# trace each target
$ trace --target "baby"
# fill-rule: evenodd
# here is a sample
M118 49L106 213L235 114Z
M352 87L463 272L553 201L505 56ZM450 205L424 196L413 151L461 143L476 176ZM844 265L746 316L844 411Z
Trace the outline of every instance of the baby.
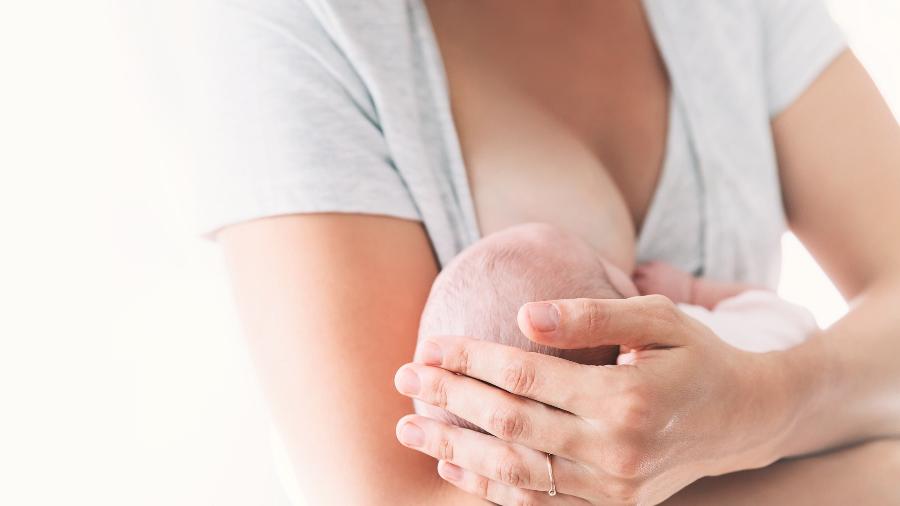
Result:
M515 321L519 308L527 302L571 298L626 298L645 293L661 293L670 297L685 312L709 326L717 335L734 346L752 351L766 351L790 347L818 328L812 316L804 309L781 300L773 293L743 285L694 278L665 264L655 263L639 267L635 277L637 285L621 270L603 258L597 250L576 236L549 225L527 224L513 227L485 237L464 251L446 266L434 282L420 322L419 340L436 335L455 335L472 336L585 364L602 365L615 363L619 347L607 346L577 350L561 350L533 343L522 335ZM438 408L416 401L416 412L477 431L481 428Z

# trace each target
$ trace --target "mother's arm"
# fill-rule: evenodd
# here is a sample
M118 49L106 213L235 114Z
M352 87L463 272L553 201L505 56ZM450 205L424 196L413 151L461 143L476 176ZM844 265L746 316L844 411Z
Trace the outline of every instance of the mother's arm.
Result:
M900 439L873 441L832 452L798 459L783 460L761 469L740 472L718 477L703 479L691 485L664 503L667 506L716 506L726 504L730 506L780 505L803 506L814 506L833 504L879 505L900 503L900 493L896 480L900 473Z
M850 51L838 58L800 99L772 122L781 171L784 201L791 227L854 306L847 316L808 345L794 351L794 384L807 390L808 403L782 451L784 455L802 454L856 441L900 434L900 315L900 141L900 129L868 75ZM900 440L894 438L804 458L780 462L764 469L702 480L671 499L672 504L783 504L850 503L892 503L900 499L895 480L900 473Z
M794 431L785 441L784 455L802 454L879 436L900 435L900 315L900 159L900 128L868 75L850 51L839 57L801 98L773 122L786 210L791 228L812 253L851 304L849 314L807 345L789 352L792 362L791 386L800 390L803 403Z
M404 449L394 438L395 421L412 408L409 400L398 395L391 386L395 370L413 356L419 316L437 268L422 224L392 218L354 215L303 215L264 219L225 228L219 235L233 280L239 309L251 352L278 426L285 441L297 479L311 504L409 505L482 503L440 482L430 458Z

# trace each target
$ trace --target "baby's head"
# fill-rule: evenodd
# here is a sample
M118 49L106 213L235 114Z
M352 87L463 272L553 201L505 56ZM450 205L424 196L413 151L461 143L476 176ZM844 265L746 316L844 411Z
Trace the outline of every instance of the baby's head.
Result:
M563 350L536 344L526 338L519 330L516 319L520 307L525 303L544 300L580 298L622 298L637 295L636 289L627 275L607 262L590 246L579 238L549 225L528 224L513 227L486 237L465 250L446 266L434 282L420 322L419 341L429 336L442 335L470 336L586 364L600 365L615 363L618 347L608 346L578 350ZM416 412L465 427L479 429L473 425L443 410L416 402Z

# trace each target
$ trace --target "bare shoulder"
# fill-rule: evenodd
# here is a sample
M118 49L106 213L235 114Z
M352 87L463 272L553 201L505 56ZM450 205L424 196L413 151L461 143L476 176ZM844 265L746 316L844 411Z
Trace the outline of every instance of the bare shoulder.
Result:
M412 404L393 390L394 371L413 356L419 317L437 269L427 236L420 223L385 217L344 214L320 214L269 218L229 227L217 236L225 253L249 347L271 407L292 458L300 485L314 504L397 504L396 490L405 490L413 503L440 485L431 460L398 445L393 428L402 415L412 412Z
M259 287L272 280L266 275L277 269L280 278L286 279L289 275L294 283L314 284L321 299L339 295L346 300L364 299L366 295L379 291L389 291L403 285L425 293L436 275L437 267L425 230L421 223L388 217L350 214L309 214L266 218L225 228L216 236L223 249L231 272L237 282L251 283L250 287ZM375 284L369 282L377 279L384 282Z

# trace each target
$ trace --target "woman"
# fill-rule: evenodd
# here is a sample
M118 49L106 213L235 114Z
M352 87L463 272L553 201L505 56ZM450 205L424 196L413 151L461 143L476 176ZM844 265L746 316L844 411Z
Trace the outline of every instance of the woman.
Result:
M817 0L704 2L558 1L469 0L235 1L219 3L208 15L209 110L213 116L207 230L216 230L231 269L246 333L301 486L314 504L462 504L487 500L501 504L605 504L675 502L823 501L846 496L863 503L889 499L900 464L900 444L886 439L900 434L900 322L895 302L900 294L900 233L900 196L900 130L877 91ZM615 344L636 352L634 366L599 369L536 359L462 338L437 338L438 359L402 367L416 379L400 385L404 393L486 421L498 438L458 430L418 417L402 419L395 439L395 423L412 409L391 387L395 371L412 357L418 316L439 267L480 236L523 221L544 221L590 238L596 218L591 188L600 172L613 178L629 209L639 260L663 260L712 278L771 286L777 278L779 238L787 226L802 239L854 308L842 321L793 351L755 356L738 353L657 297L610 301L562 301L525 308L543 311L554 325L523 319L531 339L561 347ZM771 465L778 460L843 448L820 456ZM550 497L550 465L559 494Z

